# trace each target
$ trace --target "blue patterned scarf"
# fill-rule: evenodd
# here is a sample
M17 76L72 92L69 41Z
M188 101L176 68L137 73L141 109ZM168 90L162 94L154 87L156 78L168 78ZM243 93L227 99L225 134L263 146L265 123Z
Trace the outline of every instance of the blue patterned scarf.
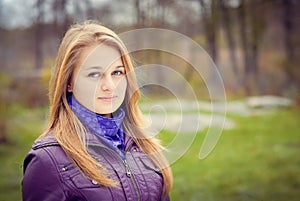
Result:
M68 103L72 110L79 119L83 124L85 126L94 134L103 141L110 147L117 151L122 157L124 149L124 133L122 127L122 123L125 116L124 109L120 108L114 113L112 118L108 118L101 115L93 112L89 110L83 106L77 101L73 95L70 95L67 97Z

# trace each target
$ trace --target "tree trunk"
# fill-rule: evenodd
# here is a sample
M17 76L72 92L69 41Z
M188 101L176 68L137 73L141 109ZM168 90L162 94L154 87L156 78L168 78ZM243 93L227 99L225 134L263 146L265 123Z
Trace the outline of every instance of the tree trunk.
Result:
M250 17L250 24L251 36L250 40L251 60L251 66L253 77L253 86L257 93L261 94L265 92L263 83L261 81L259 77L260 73L259 64L259 56L260 58L259 46L261 39L262 36L265 30L266 25L265 20L265 16L264 14L260 15L251 14ZM261 13L265 11L261 5L260 6L261 1L251 1L250 6L250 10L256 10L256 12Z
M241 43L244 60L244 73L242 82L242 86L244 87L246 95L252 95L257 86L258 62L258 42L260 34L260 29L261 29L260 25L256 20L256 16L250 15L248 21L246 9L245 0L241 0L241 2L238 14ZM249 5L246 6L249 7ZM252 9L254 8L249 8Z
M35 68L37 69L41 69L43 66L43 47L42 49L44 37L43 24L44 11L43 8L43 1L41 0L37 0L36 4L36 8L38 13L36 20L35 29Z
M140 0L136 0L134 1L134 5L136 16L136 28L141 28L142 26L142 13L140 5Z
M201 20L203 20L205 30L206 44L208 52L214 62L217 63L217 56L218 58L217 51L217 37L216 32L217 34L216 25L216 21L215 4L215 0L212 0L210 6L207 6L204 0L198 0L202 13Z
M288 77L287 82L287 87L290 86L295 83L295 77L293 71L293 66L296 65L295 58L295 52L293 43L293 39L294 27L292 20L294 19L294 12L292 0L282 0L283 8L284 8L283 19L283 25L285 34L284 35L285 52L286 62L286 72Z
M236 84L240 84L239 75L237 62L236 53L236 47L235 42L233 37L232 24L232 20L230 14L226 5L225 4L224 0L218 0L219 6L220 4L222 19L222 23L224 28L226 40L228 44L229 51L231 64L232 66L233 73L234 73L236 78L238 79Z
M250 90L248 82L248 77L251 72L250 59L250 54L248 42L247 37L246 21L246 17L245 4L243 0L241 0L241 2L238 14L239 24L239 31L241 42L242 51L243 55L244 65L244 72L242 81L242 85L245 89L245 91L246 95L250 95Z
M53 7L54 19L54 23L56 31L57 34L62 37L66 30L67 30L68 26L68 22L66 14L66 8L67 0L55 0L53 3ZM78 6L77 4L74 6Z
M254 14L247 15L246 8L247 6L247 10L256 10L256 12L261 12L259 3L254 1L249 1L246 6L245 0L241 0L239 11L239 24L240 34L242 49L244 60L244 66L243 87L244 85L246 95L251 95L255 92L262 93L263 87L259 79L259 69L258 65L259 51L259 45L260 39L265 27L265 23L263 15L258 16Z
M4 144L8 142L7 131L7 122L4 118L4 120L1 120L0 125L0 144Z

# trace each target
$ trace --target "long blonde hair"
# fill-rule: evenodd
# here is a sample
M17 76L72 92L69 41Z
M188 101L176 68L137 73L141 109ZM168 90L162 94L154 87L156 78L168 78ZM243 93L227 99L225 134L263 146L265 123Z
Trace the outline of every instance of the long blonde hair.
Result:
M50 113L48 121L48 125L42 137L53 131L55 137L68 156L79 168L86 176L105 186L117 186L118 182L108 178L108 171L88 153L86 146L86 129L75 115L69 106L67 100L67 86L72 78L73 72L79 62L80 54L85 48L104 43L115 48L120 51L122 60L124 64L128 82L124 104L126 115L123 122L123 126L126 132L129 133L135 142L145 153L149 155L152 160L161 171L164 179L165 188L165 192L169 193L172 185L173 179L171 170L165 158L161 153L162 147L157 139L149 137L147 133L142 128L144 124L143 116L138 106L140 95L135 77L133 65L131 60L124 45L118 36L112 31L96 22L88 21L82 24L75 24L67 31L61 43L56 60L55 67L51 79L49 88L50 104Z

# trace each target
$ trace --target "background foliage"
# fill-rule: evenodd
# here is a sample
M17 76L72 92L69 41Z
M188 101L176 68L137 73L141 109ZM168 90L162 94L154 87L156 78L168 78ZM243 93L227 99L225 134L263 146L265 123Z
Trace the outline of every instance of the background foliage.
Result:
M27 0L0 0L0 160L0 201L21 200L22 161L35 139L43 130L48 111L48 99L47 94L48 82L60 41L65 31L72 23L94 18L119 33L132 29L148 27L164 28L176 31L190 37L205 49L216 64L224 81L228 99L233 100L256 95L275 95L289 97L294 104L290 109L273 111L267 114L245 117L229 115L238 126L230 130L224 130L220 141L210 156L200 161L197 156L206 131L199 131L193 145L181 159L172 165L175 178L174 188L171 195L174 200L285 200L295 200L299 199L300 176L299 168L300 162L298 157L300 148L299 133L300 113L299 109L300 99L300 60L300 11L300 1L290 0L187 0L183 1L167 0L73 0ZM171 67L183 76L190 83L199 99L208 99L208 93L205 84L188 63L163 52L147 50L148 51L135 53L134 58L137 64L164 64ZM143 91L144 102L148 97L161 98L169 98L159 89L151 88ZM161 138L166 142L172 140L175 134L169 131L162 131ZM152 75L158 79L164 79L158 75Z

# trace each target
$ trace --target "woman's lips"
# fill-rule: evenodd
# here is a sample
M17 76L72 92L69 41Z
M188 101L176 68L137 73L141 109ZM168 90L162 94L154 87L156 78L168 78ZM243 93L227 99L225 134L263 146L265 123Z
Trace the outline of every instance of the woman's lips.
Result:
M116 96L107 96L103 97L98 97L99 100L107 102L110 102L116 99L118 97Z

